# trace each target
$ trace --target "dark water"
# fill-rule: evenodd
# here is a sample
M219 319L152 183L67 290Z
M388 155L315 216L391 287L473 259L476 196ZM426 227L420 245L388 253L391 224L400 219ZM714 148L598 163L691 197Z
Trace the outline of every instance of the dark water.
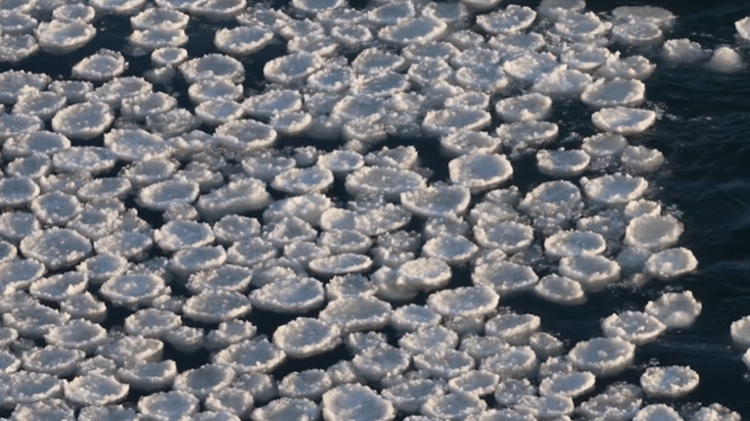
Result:
M615 312L642 309L646 302L656 298L666 289L675 291L690 290L703 305L701 316L691 328L665 334L657 341L638 348L636 366L616 378L600 382L598 389L618 379L637 383L645 365L689 365L702 376L698 390L676 403L696 402L706 405L717 402L741 413L744 419L750 419L750 384L745 379L748 370L741 361L741 351L732 347L728 326L734 321L750 313L750 69L731 75L710 73L699 66L670 68L656 57L656 51L642 50L625 51L645 55L658 64L657 72L647 82L647 108L664 110L665 114L651 131L630 142L658 149L665 155L666 163L657 173L649 177L651 188L647 197L660 201L665 208L676 209L686 228L679 244L692 250L699 261L699 271L672 284L652 283L637 291L621 288L591 296L588 304L572 308L558 306L527 296L512 298L503 302L519 312L529 312L542 317L542 328L564 339L568 348L579 341L600 335L599 320ZM665 7L677 15L677 22L667 38L687 38L699 42L707 49L732 44L750 61L750 47L736 41L734 22L750 14L750 3L739 1L590 1L588 8L597 12L607 12L620 5L651 5ZM53 56L42 53L14 65L0 64L0 70L21 69L46 73L55 78L69 78L72 65L103 47L125 52L129 65L128 75L139 75L150 67L150 55L133 56L125 39L131 32L128 19L120 17L108 17L97 21L98 34L95 40L79 50L65 56ZM582 137L594 133L589 119L590 111L576 103L557 108L552 120L561 125L560 139L573 138L564 146L575 147ZM188 30L190 41L186 47L193 58L213 51L213 34L218 27L234 26L232 22L205 23L193 20ZM434 180L446 178L447 163L434 146L435 139L389 139L388 145L411 144L418 148L423 165L435 170ZM277 43L244 60L247 72L245 88L261 89L263 63L286 52L283 45ZM515 182L523 192L548 179L537 172L531 158L514 162ZM291 371L314 367L324 368L347 355L340 349L310 361L288 364L275 374L280 377ZM266 334L292 318L255 312L250 319ZM181 370L207 362L207 354L184 356L168 347L169 357L178 360ZM184 81L179 76L168 86L156 86L162 90L179 94L181 105L190 108ZM315 143L303 139L282 139L282 145L294 146ZM113 313L109 325L118 325L127 314ZM316 146L326 149L338 147L340 143L334 142ZM457 273L455 283L467 274ZM535 6L538 2L513 2ZM419 230L418 222L411 228Z

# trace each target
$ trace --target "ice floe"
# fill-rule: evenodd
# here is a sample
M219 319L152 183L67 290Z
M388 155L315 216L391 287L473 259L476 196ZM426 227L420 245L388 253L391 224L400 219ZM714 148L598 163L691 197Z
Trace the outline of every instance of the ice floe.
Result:
M684 396L693 391L698 385L699 381L699 377L698 373L686 366L672 366L668 367L648 367L641 377L640 383L642 388L649 397L656 398L676 398Z

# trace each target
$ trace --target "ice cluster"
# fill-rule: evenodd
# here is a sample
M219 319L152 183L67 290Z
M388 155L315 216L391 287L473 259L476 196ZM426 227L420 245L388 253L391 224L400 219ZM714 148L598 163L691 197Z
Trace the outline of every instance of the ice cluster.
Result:
M75 59L68 79L22 70L0 72L0 137L4 176L0 181L0 407L12 420L328 420L683 420L672 406L644 399L679 399L698 387L699 374L687 366L633 368L638 348L672 329L686 329L700 314L703 305L675 281L696 271L699 261L679 241L684 229L679 212L658 202L654 179L666 157L640 141L665 112L648 99L645 82L659 66L700 65L722 74L741 70L743 57L730 46L709 50L688 39L667 39L677 16L652 6L619 7L601 15L586 10L585 0L542 0L537 9L491 0L369 2L356 9L343 0L293 0L281 8L244 0L92 0L85 2L0 0L0 61L21 67L39 51L62 56L85 47L104 31L108 19L125 20L131 27L123 52L101 49ZM642 309L616 308L601 323L601 336L572 343L547 330L541 317L504 307L506 298L524 294L560 308L579 305L619 287L639 287L651 279L671 286ZM562 110L572 102L586 110L586 136L568 132ZM692 419L740 419L737 414L717 404L697 410ZM750 347L750 318L732 323L731 338L744 349ZM538 170L537 182L527 188L514 185L514 175ZM199 35L205 52L194 57L188 34L203 27ZM624 370L641 370L640 385L616 381ZM750 17L735 23L739 38L750 42ZM444 159L439 169L425 161ZM529 156L537 168L523 168ZM187 95L174 90L185 83ZM750 349L743 359L750 368Z

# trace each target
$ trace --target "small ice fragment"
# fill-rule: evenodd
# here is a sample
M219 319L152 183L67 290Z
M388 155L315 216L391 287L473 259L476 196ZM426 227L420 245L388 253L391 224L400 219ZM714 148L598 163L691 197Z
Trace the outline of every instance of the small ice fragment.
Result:
M496 151L500 145L501 140L486 133L471 131L459 131L442 137L440 140L441 149L449 156L459 156L473 153L490 154Z
M642 199L637 200L629 202L625 207L623 215L628 219L632 219L639 216L646 215L659 215L661 212L661 206L659 203L648 200Z
M257 330L256 326L249 322L240 320L229 320L219 324L218 329L210 331L207 336L207 341L206 345L208 349L223 349L230 345L254 338L256 334Z
M31 203L29 207L36 217L44 224L62 226L80 213L83 209L82 205L75 196L66 194L61 192L52 192L36 197Z
M407 380L394 386L388 387L382 391L382 396L393 404L399 412L408 413L414 413L418 412L423 403L428 399L434 396L439 396L444 394L444 388L442 384L432 379L415 379L413 380Z

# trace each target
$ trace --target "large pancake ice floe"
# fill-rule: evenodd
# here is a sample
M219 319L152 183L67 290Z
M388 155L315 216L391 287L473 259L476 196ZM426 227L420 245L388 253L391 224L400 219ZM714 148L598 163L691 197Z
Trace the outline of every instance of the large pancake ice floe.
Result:
M601 325L605 336L610 337L620 337L636 345L641 345L650 342L654 340L665 331L666 326L653 316L647 313L631 311L627 311L617 314L613 314L602 320Z
M684 396L693 391L698 385L699 381L699 377L698 373L686 366L671 366L667 367L650 367L642 374L640 384L648 396L654 398L676 398Z
M85 102L66 107L56 114L52 120L52 128L56 131L70 138L79 139L89 139L101 135L113 122L114 118L108 105L102 102Z
M649 301L645 307L645 311L658 319L669 328L682 328L690 326L700 314L703 305L695 299L690 291L679 293L670 292L662 294L656 301Z
M589 371L598 376L609 376L617 374L630 366L634 358L635 346L629 342L618 337L612 338L595 338L590 340L577 343L570 351L568 355L568 360L578 369L582 371Z
M681 222L671 215L664 216L647 214L632 219L628 225L625 234L624 243L631 246L649 249L650 250L662 250L675 244L682 233L684 228ZM674 257L678 258L680 254L676 254Z
M541 149L536 154L537 166L542 173L556 177L572 177L580 174L588 170L591 158L586 152L579 150L551 150Z
M592 114L591 118L594 125L601 130L607 132L612 132L627 135L639 134L649 129L656 122L656 112L649 110L637 109L625 107L616 107L612 108L604 108Z
M489 126L491 121L491 117L489 113L480 109L465 107L456 107L454 108L428 111L422 123L422 128L426 133L434 135L446 135L461 131L472 130L478 130Z
M76 232L68 229L52 228L44 230L38 231L20 241L20 251L27 257L35 259L45 264L49 269L54 270L69 267L79 262L88 256L93 250L93 246L89 240Z
M588 198L594 202L609 205L615 205L624 204L639 199L648 187L648 182L644 179L640 177L635 177L625 174L612 174L589 180L585 178L581 181L584 192Z

